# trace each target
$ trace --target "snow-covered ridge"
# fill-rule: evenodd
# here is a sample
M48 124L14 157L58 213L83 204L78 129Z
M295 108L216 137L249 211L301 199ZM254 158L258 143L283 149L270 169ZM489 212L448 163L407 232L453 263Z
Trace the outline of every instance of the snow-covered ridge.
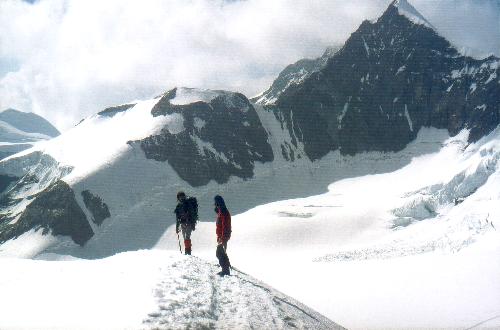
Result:
M182 87L178 87L166 93L175 93L175 96L169 100L170 104L178 106L187 105L192 104L198 102L203 102L209 104L216 98L220 98L228 108L238 109L244 112L248 110L248 106L241 99L238 93L221 90L216 90L193 88Z
M221 278L216 274L218 268L197 257L186 258L175 256L168 268L163 270L165 277L156 287L155 294L158 304L157 310L150 313L143 323L149 328L156 329L166 324L172 329L199 328L230 329L265 329L271 327L275 329L287 329L291 328L306 329L342 329L342 327L332 322L321 315L300 303L280 293L248 275L237 270L232 270L232 276Z
M214 264L195 257L185 257L174 251L138 251L119 254L109 258L91 261L56 255L45 255L39 260L0 259L2 273L0 307L2 314L0 328L45 329L201 329L265 329L272 325L274 329L341 329L343 328L302 304L247 275L234 271L232 276L221 278L215 274L219 271ZM33 281L33 273L41 281Z
M170 103L176 105L183 105L190 104L196 102L202 102L209 103L215 98L219 96L224 94L223 91L218 91L214 90L193 88L180 87L176 89L176 93L174 98L170 100Z
M430 28L435 30L435 27L423 16L406 0L396 0L391 4L394 6L398 9L398 12L402 15L406 17L415 24L424 25Z

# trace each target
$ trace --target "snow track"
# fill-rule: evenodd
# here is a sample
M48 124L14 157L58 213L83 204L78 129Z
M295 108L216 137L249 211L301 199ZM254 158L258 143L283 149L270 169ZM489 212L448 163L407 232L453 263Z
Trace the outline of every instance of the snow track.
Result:
M150 313L143 323L146 329L156 329L160 328L177 329L263 329L267 328L280 329L294 328L303 329L341 329L341 327L292 299L272 289L241 272L233 270L232 276L221 277L217 275L219 268L196 257L184 257L174 262L167 268L162 270L163 274L161 281L153 291L158 304L157 310Z

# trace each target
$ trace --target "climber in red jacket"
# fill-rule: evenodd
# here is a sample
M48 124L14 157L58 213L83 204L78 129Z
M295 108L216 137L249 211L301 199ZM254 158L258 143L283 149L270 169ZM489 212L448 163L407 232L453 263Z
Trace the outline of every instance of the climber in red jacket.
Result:
M214 197L215 209L216 214L217 212L216 228L217 242L218 244L216 252L216 255L219 261L222 271L217 274L221 276L230 275L230 267L231 267L229 259L227 255L227 243L230 238L231 234L231 216L225 204L224 199L218 195Z

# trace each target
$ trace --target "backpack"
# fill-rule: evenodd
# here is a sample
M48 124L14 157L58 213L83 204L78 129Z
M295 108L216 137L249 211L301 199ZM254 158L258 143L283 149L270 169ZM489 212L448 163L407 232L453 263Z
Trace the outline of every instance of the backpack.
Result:
M198 214L198 203L196 198L194 197L189 197L186 201L187 209L189 216L188 218L188 222L192 224L194 229L194 227L199 217Z

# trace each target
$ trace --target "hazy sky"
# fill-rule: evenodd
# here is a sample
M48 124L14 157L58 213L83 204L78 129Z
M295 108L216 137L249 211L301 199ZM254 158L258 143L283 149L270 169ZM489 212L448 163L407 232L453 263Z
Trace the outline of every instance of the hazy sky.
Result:
M151 97L176 86L237 90L252 96L266 89L282 68L300 58L319 56L328 45L342 44L364 19L378 18L391 0L251 0L241 1L203 0L149 0L145 1L111 0L42 0L36 1L0 0L0 110L10 107L25 111L33 111L47 118L62 130L71 127L84 117L99 111L105 107ZM459 47L468 46L477 56L493 53L500 57L500 0L409 0L446 38Z

